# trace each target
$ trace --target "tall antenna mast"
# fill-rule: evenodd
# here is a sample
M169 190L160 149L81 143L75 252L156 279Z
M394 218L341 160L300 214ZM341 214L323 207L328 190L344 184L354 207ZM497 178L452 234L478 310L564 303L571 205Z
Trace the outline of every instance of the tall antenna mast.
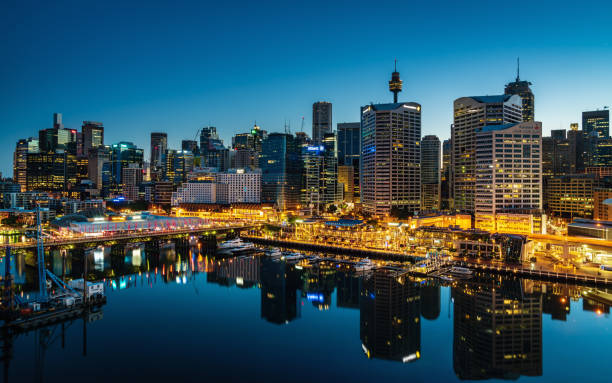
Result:
M520 71L520 59L521 58L517 57L517 74L516 81L518 82L520 79L520 75L519 77Z

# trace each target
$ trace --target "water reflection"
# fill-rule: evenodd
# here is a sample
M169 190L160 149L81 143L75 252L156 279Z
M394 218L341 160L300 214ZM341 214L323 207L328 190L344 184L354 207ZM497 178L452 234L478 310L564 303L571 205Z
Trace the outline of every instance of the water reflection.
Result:
M566 321L571 314L571 302L582 301L582 310L594 316L609 315L612 291L515 279L477 275L470 280L441 284L439 280L415 278L396 270L358 272L345 264L321 262L311 264L293 263L254 254L232 257L217 256L214 252L190 245L188 241L160 242L153 241L88 249L53 250L47 258L49 267L56 275L79 279L87 266L89 278L104 281L107 289L114 290L153 288L158 284L191 284L195 287L205 279L207 285L241 289L259 289L261 318L270 324L291 326L293 321L301 321L305 304L319 310L332 310L334 298L337 308L353 314L360 331L354 334L355 344L354 351L363 354L364 363L375 363L365 358L418 365L421 359L437 357L422 352L428 340L422 333L422 320L452 325L452 346L435 352L452 352L452 370L457 378L470 380L493 379L516 379L522 376L541 376L543 372L543 334L542 315L549 315L553 320ZM11 265L18 293L27 294L37 288L33 253L19 252ZM20 335L5 333L1 337L6 346L18 340ZM26 357L13 354L11 346L3 349L5 359ZM445 322L447 310L453 321ZM107 306L114 305L111 296ZM48 328L46 334L58 331ZM3 274L5 266L2 262L0 269Z

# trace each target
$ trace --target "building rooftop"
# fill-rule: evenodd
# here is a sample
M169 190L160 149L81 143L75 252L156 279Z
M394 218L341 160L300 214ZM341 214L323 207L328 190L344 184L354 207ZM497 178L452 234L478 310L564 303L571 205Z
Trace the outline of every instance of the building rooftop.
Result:
M477 101L483 103L500 103L508 101L513 95L507 95L502 95L473 96L469 97L472 98Z

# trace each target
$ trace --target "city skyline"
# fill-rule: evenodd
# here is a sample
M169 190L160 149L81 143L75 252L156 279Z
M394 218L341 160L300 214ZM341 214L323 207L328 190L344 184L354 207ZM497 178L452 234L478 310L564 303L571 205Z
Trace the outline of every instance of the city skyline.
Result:
M255 34L246 40L267 46L261 52L247 42L241 44L242 34L229 33L218 42L210 42L203 30L198 33L197 15L202 14L204 8L176 11L161 27L146 24L167 9L162 6L150 9L120 9L125 15L107 5L98 5L100 29L86 32L78 21L86 9L58 6L49 10L44 3L28 16L23 14L27 9L12 8L4 17L24 18L32 29L9 28L5 49L15 52L1 69L7 85L1 97L6 110L3 146L7 162L0 170L7 176L12 173L10 156L18 139L36 135L37 130L52 126L51 115L55 112L63 113L66 128L78 129L84 121L100 121L105 125L105 143L131 141L144 150L148 159L149 134L154 131L167 132L169 149L181 149L181 140L194 138L198 129L206 125L215 126L227 147L234 134L248 131L255 122L269 132L283 132L285 120L290 122L292 132L300 131L303 116L304 131L311 135L311 106L316 100L333 103L333 129L338 123L359 121L359 107L370 103L391 102L393 96L385 86L395 58L405 86L398 101L416 101L423 106L422 135L435 134L442 140L449 138L453 99L466 96L503 94L504 86L516 77L516 56L521 57L521 79L531 82L536 101L536 121L542 121L544 136L554 129L568 129L571 122L581 122L581 112L610 105L609 90L612 78L605 66L612 58L606 38L604 10L595 14L561 7L550 10L550 21L532 25L532 15L515 21L516 30L506 35L484 36L482 43L475 46L461 40L475 37L474 25L460 26L452 39L440 32L427 34L434 27L418 21L403 32L413 34L417 50L406 45L394 46L401 38L401 26L384 25L381 31L374 32L350 20L365 11L359 4L353 9L331 7L325 18L347 28L341 34L329 26L307 37L315 16L310 9L297 12L305 27L290 29L287 37L276 37L273 28L262 26L270 15L258 10ZM376 58L356 57L355 48L387 35ZM329 65L312 66L313 59L307 50L317 42L329 57ZM133 44L143 37L136 27L145 27L151 38L162 37L159 47L147 43L139 48ZM433 24L438 27L457 27L450 6ZM219 32L227 32L222 17L203 29L220 27ZM248 22L247 8L237 11L237 22ZM194 54L192 48L202 45L211 55ZM125 34L125 40L117 40L117 32L108 32L113 25ZM224 10L212 7L204 14L212 18ZM467 21L476 21L483 10L474 9ZM350 40L350 32L360 28L362 39ZM330 41L323 43L316 39L326 33L332 34ZM554 20L569 21L563 27L555 26ZM60 19L63 26L46 33ZM169 49L173 52L171 59L160 54ZM507 10L500 6L501 24ZM85 60L95 52L100 60ZM529 44L514 41L529 37ZM348 37L350 42L341 47L340 42ZM237 105L242 109L240 113L231 112ZM484 47L492 41L496 43L492 49ZM537 9L543 5L523 5ZM374 11L373 18L386 7ZM492 25L485 21L482 30ZM583 22L587 16L596 20ZM287 10L281 9L274 16Z

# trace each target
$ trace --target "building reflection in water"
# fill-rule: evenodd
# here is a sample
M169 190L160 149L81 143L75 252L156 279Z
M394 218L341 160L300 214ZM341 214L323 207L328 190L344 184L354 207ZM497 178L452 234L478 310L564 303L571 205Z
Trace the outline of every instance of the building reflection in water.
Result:
M410 362L420 358L420 316L421 306L419 284L412 281L407 275L400 272L389 270L379 270L364 278L362 291L360 297L360 334L363 350L369 358L377 358L405 362Z
M516 379L520 376L542 376L542 296L540 292L530 288L519 280L499 280L486 283L462 282L451 290L454 303L454 320L453 365L456 375L461 379L477 380L494 378L501 379Z
M300 317L301 314L297 291L299 278L298 271L295 266L282 261L263 258L261 261L261 317L269 322L277 324L285 324L295 319Z
M428 280L421 284L420 290L421 302L421 313L422 317L428 320L435 320L439 317L441 310L441 295L440 287L436 280Z

